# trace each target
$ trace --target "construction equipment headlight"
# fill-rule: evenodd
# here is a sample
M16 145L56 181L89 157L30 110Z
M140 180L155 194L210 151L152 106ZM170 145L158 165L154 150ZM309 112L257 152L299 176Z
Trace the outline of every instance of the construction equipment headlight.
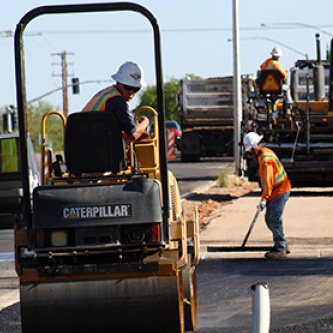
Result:
M130 229L128 233L128 238L132 243L136 243L141 242L144 240L145 236L145 232L140 228L132 228L134 229Z
M51 245L54 246L67 246L68 244L68 236L66 231L53 231L51 234Z

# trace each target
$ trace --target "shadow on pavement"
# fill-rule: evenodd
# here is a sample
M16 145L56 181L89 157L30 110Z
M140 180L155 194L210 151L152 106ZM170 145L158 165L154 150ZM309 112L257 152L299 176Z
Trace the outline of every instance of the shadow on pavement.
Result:
M295 276L299 277L304 276L317 276L319 275L332 277L333 271L333 259L325 259L321 258L315 259L295 259L273 260L262 258L244 258L240 259L236 258L226 258L220 259L212 258L206 259L201 261L198 266L198 271L203 270L210 273L206 274L216 274L216 272L223 275L237 274L239 276L244 276L248 277L252 276L269 277L282 277Z
M256 259L232 259L208 258L201 261L198 267L199 312L198 327L197 333L238 333L251 331L252 312L251 303L251 285L260 282L267 282L269 290L271 307L271 333L304 332L310 333L333 332L333 324L331 307L333 300L331 289L331 282L333 270L333 259L294 259L278 260ZM218 318L214 317L215 321L213 329L210 320L215 312L220 314Z
M200 202L204 201L211 200L219 202L224 202L236 199L236 197L226 194L214 194L196 193L191 195L191 201L195 201Z

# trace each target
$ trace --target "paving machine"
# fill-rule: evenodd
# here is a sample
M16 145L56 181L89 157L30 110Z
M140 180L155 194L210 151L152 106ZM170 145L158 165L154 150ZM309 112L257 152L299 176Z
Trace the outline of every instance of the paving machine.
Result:
M248 94L250 119L244 125L244 132L254 131L264 136L263 141L264 145L274 150L284 165L291 182L292 186L331 186L333 182L333 129L332 48L331 47L331 60L321 60L319 35L317 35L317 59L311 60L306 59L296 61L290 72L290 87L293 103L291 107L287 104L285 92L283 87L284 83L279 71L273 69L261 71L256 80L249 81ZM258 168L256 157L245 155L247 163L247 172L250 180L255 181L259 179L257 172Z
M16 270L20 280L22 331L27 332L182 332L195 329L197 308L196 267L199 261L199 236L198 215L195 210L191 219L183 213L176 179L168 169L166 155L164 103L159 30L156 18L144 7L131 3L99 3L79 5L44 6L33 9L22 17L15 30L15 65L20 137L21 163L23 178L24 212L22 221L15 224L15 244ZM156 111L149 107L140 108L135 116L136 120L142 112L150 112L154 118L154 136L148 135L133 143L124 151L122 132L112 113L100 112L73 112L66 119L60 112L52 111L43 118L42 131L42 184L34 189L31 202L28 172L24 77L23 68L23 32L28 23L37 16L48 14L102 12L113 12L118 11L135 11L146 17L153 27L158 107ZM64 154L67 172L51 173L46 178L44 170L45 162L45 127L47 116L60 116L64 125Z

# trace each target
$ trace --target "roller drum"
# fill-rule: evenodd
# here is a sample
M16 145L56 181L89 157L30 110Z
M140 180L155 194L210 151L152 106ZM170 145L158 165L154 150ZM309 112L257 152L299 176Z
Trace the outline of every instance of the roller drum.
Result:
M22 328L23 333L32 332L112 332L118 333L123 332L144 332L175 333L184 331L183 288L181 274L178 276L165 276L143 277L120 279L75 281L31 283L21 283L20 289L21 295L21 306Z

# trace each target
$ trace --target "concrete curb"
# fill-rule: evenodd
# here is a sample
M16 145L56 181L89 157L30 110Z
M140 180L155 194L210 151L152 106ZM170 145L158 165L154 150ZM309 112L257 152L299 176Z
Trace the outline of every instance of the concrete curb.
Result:
M201 260L220 259L260 259L264 258L265 252L208 252L204 250L200 252L200 256ZM308 251L304 250L300 250L298 251L293 251L289 254L287 259L333 259L333 250L312 250Z

